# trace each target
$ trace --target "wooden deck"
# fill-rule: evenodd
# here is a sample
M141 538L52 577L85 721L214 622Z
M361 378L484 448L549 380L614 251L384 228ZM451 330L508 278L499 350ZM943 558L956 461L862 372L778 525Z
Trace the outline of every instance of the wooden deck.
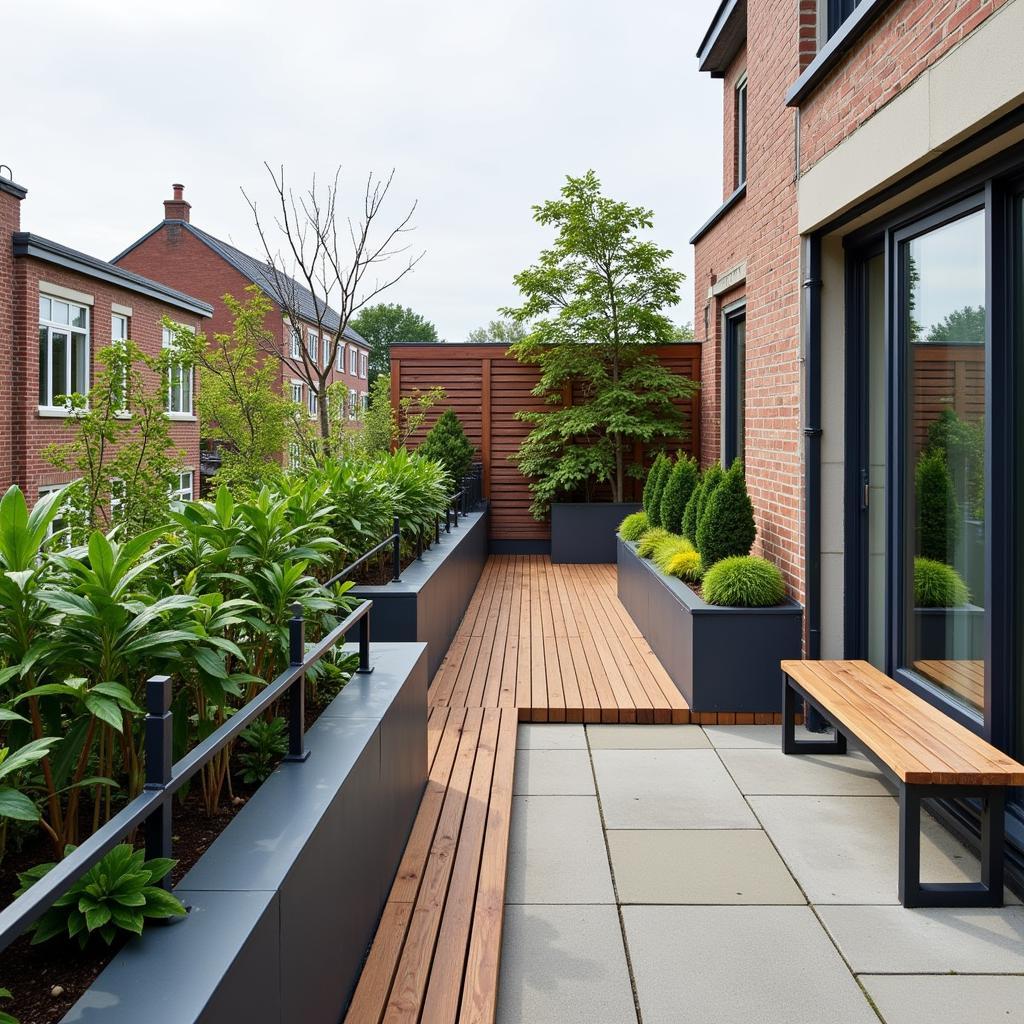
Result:
M345 1024L493 1024L496 1010L505 892L505 879L518 721L684 723L691 719L688 707L616 597L616 568L604 565L555 565L542 556L491 556L461 626L429 690L428 782L410 838L347 1016Z

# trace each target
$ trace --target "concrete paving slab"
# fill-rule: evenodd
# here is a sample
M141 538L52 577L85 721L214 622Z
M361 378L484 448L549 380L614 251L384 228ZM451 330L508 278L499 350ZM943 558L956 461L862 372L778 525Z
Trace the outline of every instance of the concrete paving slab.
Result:
M713 747L724 749L735 748L765 748L781 750L781 725L737 725L735 726L702 726ZM827 735L809 733L802 726L798 726L795 731L796 738L802 740L827 738Z
M596 796L515 796L513 800L506 902L520 904L614 904L615 898Z
M591 749L677 749L708 748L710 744L702 729L695 725L668 725L596 724L585 727Z
M622 911L643 1024L678 1024L691 1021L703 1024L871 1024L878 1024L877 1017L809 907L699 907L627 906Z
M593 750L592 755L606 827L631 829L656 828L682 829L689 828L757 828L758 823L744 799L730 778L715 751L708 750Z
M1024 977L949 975L930 976L877 975L860 978L888 1024L976 1024L983 1022L998 1022L1002 1024L1024 1024Z
M587 740L583 725L572 724L535 724L525 723L519 725L517 731L517 749L587 749Z
M609 830L607 835L620 903L673 904L805 904L804 897L764 832L759 830Z
M981 973L1024 973L1024 907L968 909L936 908L907 910L899 906L822 906L819 911L821 918L854 971L861 973ZM981 1014L977 1021L994 1019Z
M517 750L516 758L513 793L517 795L593 795L595 791L593 775L587 750L535 749Z
M718 753L742 793L749 795L817 795L886 796L894 793L876 766L861 754L787 756L776 750L762 749L723 749Z
M636 1016L618 916L615 906L511 906L506 907L497 1010L497 1024L635 1024Z
M750 804L809 900L816 904L894 904L898 902L898 804L892 797L750 796ZM938 882L977 880L979 873L977 860L929 816L923 814L921 846L922 880Z

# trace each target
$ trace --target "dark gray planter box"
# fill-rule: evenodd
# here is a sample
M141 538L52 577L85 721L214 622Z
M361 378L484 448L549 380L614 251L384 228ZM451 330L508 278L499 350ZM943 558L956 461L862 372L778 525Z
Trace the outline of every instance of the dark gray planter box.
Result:
M641 503L626 503L593 502L589 503L554 503L551 508L551 561L558 563L615 563L617 530L624 517L642 509Z
M428 678L433 679L453 639L478 582L488 555L488 514L485 510L460 517L458 526L446 534L442 529L440 541L422 554L422 558L404 570L400 581L378 586L359 586L352 592L357 596L370 599L374 602L371 624L372 639L393 642L421 642L427 645Z
M306 734L310 756L305 762L281 764L182 881L175 892L192 908L188 918L170 926L151 926L141 938L129 942L64 1018L65 1022L101 1022L107 1024L219 1024L238 1020L250 1024L337 1024L346 1009L401 858L426 783L426 651L422 644L373 644L373 674L354 678Z
M708 605L680 580L666 576L635 553L635 545L618 539L618 596L692 710L700 712L777 712L781 710L780 660L801 658L802 607L791 599L783 606L761 609L725 608Z
M943 660L949 658L959 660L981 660L984 656L984 638L985 616L984 609L973 605L951 608L915 608L914 612L917 635L915 660Z

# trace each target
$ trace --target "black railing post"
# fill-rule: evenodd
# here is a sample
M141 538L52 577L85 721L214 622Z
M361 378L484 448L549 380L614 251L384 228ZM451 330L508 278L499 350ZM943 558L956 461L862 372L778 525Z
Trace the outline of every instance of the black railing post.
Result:
M450 499L445 508L445 533L451 533L451 516Z
M305 761L310 755L305 746L304 730L305 706L305 688L306 678L304 669L293 682L289 689L289 750L284 760L291 762ZM303 666L305 659L305 624L300 603L294 603L292 607L293 615L289 622L289 661L291 667Z
M454 527L457 528L459 519L459 507L458 502L459 494L453 496L452 503L452 507L454 522Z
M392 560L393 581L400 581L401 575L401 542L400 519L396 515L393 520L393 537Z
M373 668L370 663L370 615L369 608L359 621L358 647L359 651L359 665L357 672L361 674L368 674L372 672Z
M171 706L172 689L170 676L161 675L148 678L146 686L145 751L145 774L144 791L161 791L172 781L173 729ZM168 798L145 820L145 843L146 859L172 857L172 800ZM169 872L158 884L169 891L171 885Z
M440 521L439 516L435 516L435 531L434 529L435 536L434 540L435 544L440 543Z
M415 535L415 547L417 560L421 560L422 556L423 547L422 540L423 540L421 531L417 528Z

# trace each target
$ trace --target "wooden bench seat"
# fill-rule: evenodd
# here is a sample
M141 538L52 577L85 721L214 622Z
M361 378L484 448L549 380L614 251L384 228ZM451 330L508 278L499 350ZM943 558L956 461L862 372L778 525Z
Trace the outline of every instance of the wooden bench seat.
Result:
M865 661L783 661L783 723L782 746L784 753L845 753L847 736L854 736L876 762L897 782L900 796L900 851L899 896L904 906L1000 906L1003 898L1003 812L1007 787L1024 785L1024 767ZM920 801L930 797L977 797L982 803L982 877L980 883L929 884L920 882ZM835 726L835 739L796 740L794 727L798 694L815 706Z

